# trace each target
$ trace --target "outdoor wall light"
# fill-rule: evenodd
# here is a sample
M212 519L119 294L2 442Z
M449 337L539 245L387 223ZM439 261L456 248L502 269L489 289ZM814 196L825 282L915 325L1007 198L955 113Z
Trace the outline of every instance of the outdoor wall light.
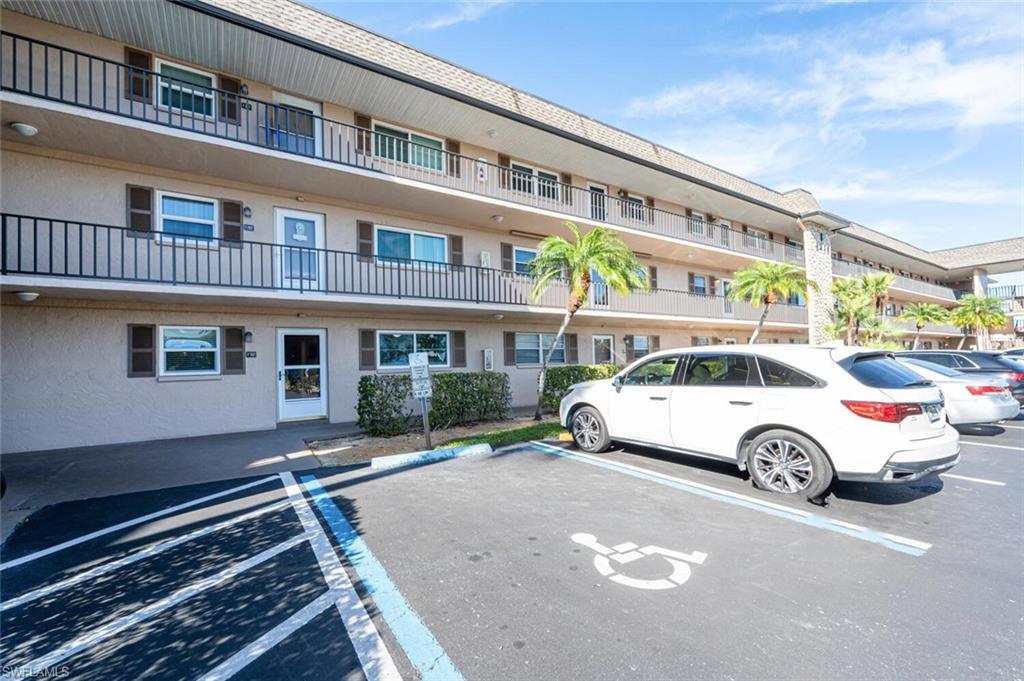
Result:
M502 314L495 314L494 317L495 320L500 321L504 319L504 315Z
M253 341L254 337L252 331L245 331L243 337L245 343L250 345Z
M500 223L504 220L504 216L500 214L495 214L491 216L491 218L495 223Z
M35 136L38 132L38 128L29 124L21 122L14 122L9 126L23 136L28 137Z
M36 300L39 296L38 292L20 291L15 293L15 297L21 302L30 303Z
M243 216L246 218L251 218L253 213L252 208L246 205L243 209Z
M239 92L241 95L245 96L249 94L249 89L247 84L244 83L240 85Z
M486 134L491 138L495 138L498 134L497 130L492 128L486 131Z

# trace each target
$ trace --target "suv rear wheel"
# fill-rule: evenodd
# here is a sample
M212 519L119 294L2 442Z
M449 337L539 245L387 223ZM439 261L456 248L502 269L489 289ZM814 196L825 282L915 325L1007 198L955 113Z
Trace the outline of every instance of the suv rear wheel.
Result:
M598 411L592 407L586 406L575 411L570 422L571 431L575 444L581 449L587 452L597 453L607 450L611 443L606 425Z
M753 481L757 487L779 494L799 496L809 499L816 499L824 495L831 485L835 472L825 454L813 441L795 432L778 429L759 434L748 447L747 466Z

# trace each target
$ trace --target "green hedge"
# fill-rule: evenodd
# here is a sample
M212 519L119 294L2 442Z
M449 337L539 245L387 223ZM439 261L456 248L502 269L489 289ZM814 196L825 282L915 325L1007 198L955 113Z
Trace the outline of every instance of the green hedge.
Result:
M447 372L432 374L433 395L430 414L432 428L436 429L488 420L500 420L510 416L511 392L508 374L501 372ZM357 410L359 427L372 436L391 436L409 432L413 412L409 407L411 395L411 380L408 374L364 375L359 380Z
M549 367L545 381L545 387L542 404L545 409L557 410L561 400L568 391L571 385L585 381L609 378L616 374L623 367L612 365L568 365L568 366Z

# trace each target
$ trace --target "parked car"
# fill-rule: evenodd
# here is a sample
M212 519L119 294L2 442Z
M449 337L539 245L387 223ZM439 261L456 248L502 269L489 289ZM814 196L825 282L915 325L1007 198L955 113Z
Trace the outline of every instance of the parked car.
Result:
M919 350L895 353L899 357L912 357L970 374L981 374L1002 379L1008 383L1011 393L1020 404L1024 404L1024 361L1014 359L991 352L952 350Z
M732 345L665 350L643 357L609 379L574 384L560 404L560 418L579 448L590 453L606 450L615 440L736 463L749 472L756 486L778 493L821 499L835 479L880 482L907 482L951 468L959 461L959 434L947 422L939 388L898 362L889 353L858 348L818 346Z
M1005 357L1019 361L1024 359L1024 347L1020 347L1018 348L1014 348L1000 352L1000 356Z
M960 371L912 357L898 357L897 361L939 386L944 398L947 420L954 425L989 423L1005 419L1015 418L1021 409L1020 405L1013 397L1005 380L980 374L966 374Z

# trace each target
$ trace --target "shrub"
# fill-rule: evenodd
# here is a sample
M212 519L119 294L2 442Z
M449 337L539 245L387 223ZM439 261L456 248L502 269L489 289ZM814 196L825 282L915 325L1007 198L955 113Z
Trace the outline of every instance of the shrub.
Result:
M391 436L408 432L412 413L409 407L408 398L411 392L411 377L405 374L397 375L365 375L361 377L358 385L357 424L370 436Z
M585 381L609 378L616 374L622 367L613 365L571 365L565 366L549 367L546 377L542 404L545 409L557 410L561 400L568 391L571 385Z

